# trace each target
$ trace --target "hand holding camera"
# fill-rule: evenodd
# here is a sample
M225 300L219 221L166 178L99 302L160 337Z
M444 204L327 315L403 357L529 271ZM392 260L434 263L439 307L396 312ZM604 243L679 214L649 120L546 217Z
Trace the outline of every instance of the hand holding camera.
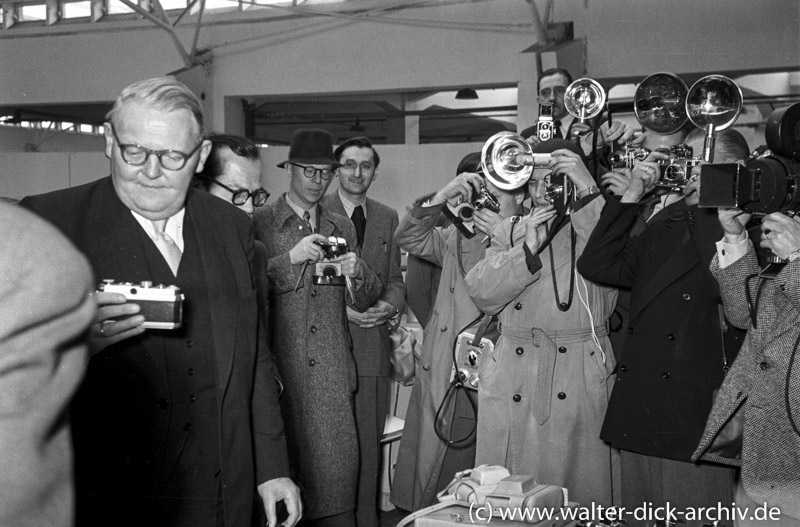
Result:
M632 178L632 169L623 167L617 168L601 176L601 185L606 188L609 194L619 196L623 196L630 186Z
M566 175L572 182L575 186L577 192L587 189L594 185L594 181L588 169L581 158L575 153L567 149L559 149L552 152L551 168L553 173Z
M97 291L92 294L98 307L89 335L90 353L93 355L120 341L143 333L146 329L141 325L146 321L144 316L138 315L140 308L138 304L128 302L126 297L122 294Z
M800 250L800 216L794 215L789 215L779 212L775 212L764 216L761 226L762 230L762 239L760 243L761 247L768 249L778 257L783 260L787 259L790 254Z
M441 189L431 198L430 203L431 206L447 202L454 206L461 202L467 202L471 199L473 192L477 194L483 186L483 178L478 173L465 172L460 174Z
M290 262L294 266L308 261L314 263L320 261L324 258L324 253L321 243L327 243L328 238L319 234L312 234L300 240L289 252Z
M645 160L637 162L631 172L631 177L629 186L622 195L621 202L628 203L634 203L639 201L643 196L652 192L661 176L662 168L662 162L669 161L669 156L662 152L655 151L650 153Z
M718 215L719 221L724 232L724 242L732 244L743 241L746 229L746 225L750 221L752 214L746 213L737 208L718 208Z

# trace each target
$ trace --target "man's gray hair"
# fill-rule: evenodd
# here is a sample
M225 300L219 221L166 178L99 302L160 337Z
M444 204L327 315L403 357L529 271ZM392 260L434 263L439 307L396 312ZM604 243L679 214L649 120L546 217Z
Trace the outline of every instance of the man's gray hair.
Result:
M116 99L112 108L106 116L106 120L115 124L115 118L124 104L131 102L140 103L167 112L183 110L188 110L193 115L198 127L197 133L201 138L204 133L204 122L202 105L199 99L187 86L176 80L168 77L160 77L138 81L123 89Z

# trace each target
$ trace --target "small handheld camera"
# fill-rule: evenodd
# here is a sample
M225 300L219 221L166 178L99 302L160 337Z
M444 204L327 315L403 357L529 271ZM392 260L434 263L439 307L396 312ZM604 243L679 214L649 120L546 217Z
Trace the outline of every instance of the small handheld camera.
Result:
M313 276L313 283L316 285L345 285L346 282L345 277L342 273L341 263L328 261L337 258L347 253L348 249L347 243L345 239L340 237L330 236L327 242L316 242L324 251L323 261L316 263Z
M622 149L614 152L609 157L609 163L612 168L633 168L636 161L644 161L651 152L648 148L642 147L635 147L632 141L628 139Z
M539 141L543 142L551 139L555 137L555 123L553 117L553 104L539 104L539 115L537 123L537 137Z
M184 296L178 286L160 284L155 286L149 281L143 281L138 284L130 282L116 282L112 279L105 279L98 287L98 291L121 294L125 296L129 302L135 303L140 306L140 314L146 318L141 327L153 329L163 329L167 330L180 328L182 324L182 311Z
M448 202L443 210L444 214L459 230L466 238L472 238L475 234L475 229L473 221L474 212L477 210L487 209L497 213L500 211L500 204L496 197L484 186L482 186L476 198L470 202L464 202L452 207Z
M661 177L655 186L659 188L664 188L672 190L683 190L686 186L692 167L697 166L702 160L702 158L693 156L693 149L685 144L678 144L669 148L669 159L661 162Z
M571 204L576 198L576 191L573 183L565 174L549 173L545 178L545 188L544 197L554 208L558 215L565 213L569 213L569 208Z

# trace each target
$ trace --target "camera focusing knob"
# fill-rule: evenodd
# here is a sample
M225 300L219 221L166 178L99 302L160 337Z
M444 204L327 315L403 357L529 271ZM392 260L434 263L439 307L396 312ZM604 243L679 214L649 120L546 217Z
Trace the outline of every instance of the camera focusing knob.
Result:
M153 285L152 281L141 281L139 285L140 287L145 288L149 288Z

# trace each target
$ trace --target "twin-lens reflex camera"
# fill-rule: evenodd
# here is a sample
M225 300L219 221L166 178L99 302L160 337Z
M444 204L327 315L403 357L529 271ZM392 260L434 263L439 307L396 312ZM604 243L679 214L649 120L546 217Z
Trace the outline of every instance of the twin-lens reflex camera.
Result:
M136 303L140 308L139 315L144 315L145 321L141 326L145 328L170 330L180 328L182 324L183 305L184 295L178 286L160 284L155 286L149 281L143 281L137 284L130 282L116 282L112 279L106 279L98 286L98 291L121 294L125 296L129 302Z

